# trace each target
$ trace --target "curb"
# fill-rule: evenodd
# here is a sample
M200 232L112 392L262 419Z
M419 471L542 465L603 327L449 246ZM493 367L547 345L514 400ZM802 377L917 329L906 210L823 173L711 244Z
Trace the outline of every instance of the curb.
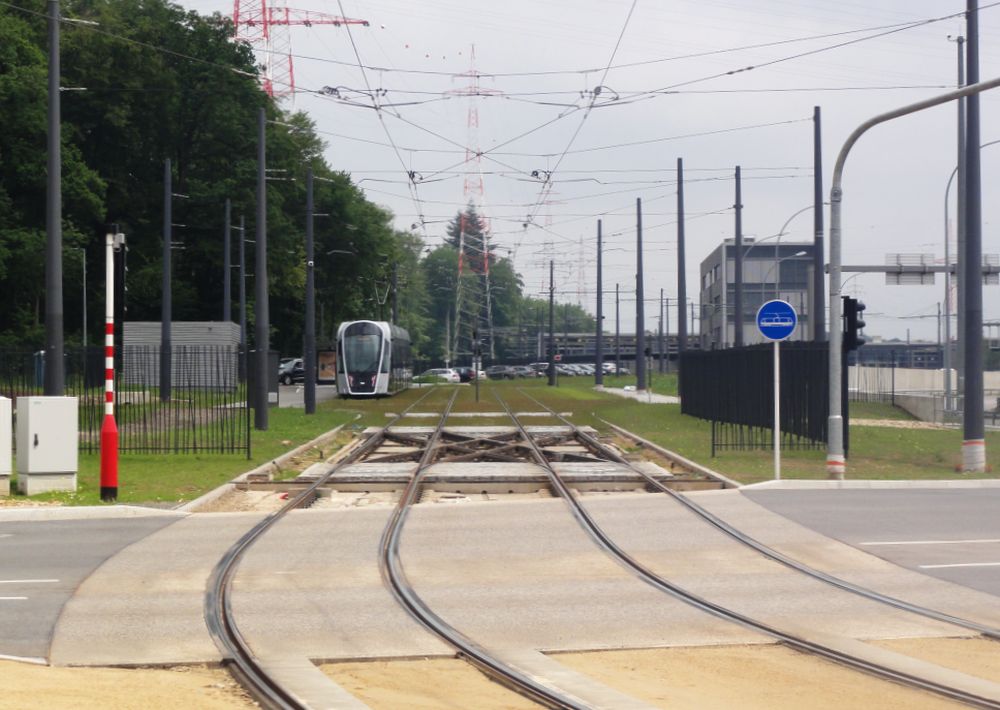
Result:
M240 474L226 483L173 510L184 512L193 512L199 507L220 497L234 488L239 483L243 482L252 475L272 473L280 470L283 465L293 458L332 439L347 423L338 426L266 463L260 465L253 469ZM352 421L358 420L362 416L358 413Z
M983 479L965 480L959 479L937 480L815 480L787 479L779 481L764 481L743 486L744 490L827 490L850 489L885 490L894 489L961 489L1000 488L1000 479Z
M727 477L722 474L645 439L600 417L596 418L621 435L631 439L642 446L651 450L673 461L720 482L727 488L742 488L743 484Z

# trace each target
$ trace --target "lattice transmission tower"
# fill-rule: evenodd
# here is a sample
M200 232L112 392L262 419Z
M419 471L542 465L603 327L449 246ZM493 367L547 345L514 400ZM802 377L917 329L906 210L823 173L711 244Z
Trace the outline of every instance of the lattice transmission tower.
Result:
M367 20L345 18L319 12L289 8L284 0L235 0L233 13L234 37L237 41L244 41L252 47L264 70L262 81L264 91L271 97L281 97L295 94L294 68L291 47L290 26L332 25L337 26L354 24L368 26Z
M469 298L462 286L462 277L466 261L465 254L467 247L465 240L466 229L464 213L461 219L458 268L458 286L456 292L456 319L453 337L454 343L453 352L457 352L462 339L467 336L472 347L472 334L477 328L478 320L485 320L490 360L495 360L495 345L489 268L491 259L490 238L490 227L485 206L485 187L482 171L478 132L479 120L477 98L502 94L499 90L483 89L480 84L481 76L475 68L475 45L471 46L470 71L455 75L455 78L466 78L470 81L464 88L449 91L453 95L470 97L467 115L467 141L464 168L463 195L466 206L472 204L480 220L478 230L482 236L481 245L483 254L468 259L470 268L481 277L483 284L482 295L476 294L475 302L468 309L466 302ZM476 322L465 324L461 321L462 313L474 312Z

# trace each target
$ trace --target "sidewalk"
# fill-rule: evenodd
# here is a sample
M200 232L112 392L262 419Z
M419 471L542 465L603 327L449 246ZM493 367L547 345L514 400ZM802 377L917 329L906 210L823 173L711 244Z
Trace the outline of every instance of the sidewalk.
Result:
M622 397L629 398L642 402L648 403L667 404L680 404L680 398L676 396L671 396L656 394L648 390L639 392L634 389L622 389L604 387L598 390L607 393Z

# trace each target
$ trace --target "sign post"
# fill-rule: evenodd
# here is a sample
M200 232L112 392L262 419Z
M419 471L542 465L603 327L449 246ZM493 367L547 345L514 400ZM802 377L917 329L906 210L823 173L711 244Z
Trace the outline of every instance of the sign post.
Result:
M774 454L774 479L780 481L780 341L786 339L793 333L797 323L797 315L795 310L788 302L776 299L764 303L758 311L756 319L758 329L763 337L773 342L774 398L773 450Z

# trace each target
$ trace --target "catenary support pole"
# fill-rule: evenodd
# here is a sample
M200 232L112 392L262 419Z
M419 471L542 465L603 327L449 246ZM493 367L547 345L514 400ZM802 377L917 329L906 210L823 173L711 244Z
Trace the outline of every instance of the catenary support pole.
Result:
M734 338L733 342L735 347L740 347L744 346L743 299L743 255L742 214L741 187L741 167L736 165L735 174L735 231L734 288L735 292L733 312L734 330ZM724 331L726 319L725 314L723 314ZM725 248L722 254L725 258Z
M636 305L635 346L636 389L641 392L647 388L646 373L644 306L644 283L642 237L642 211L641 198L636 198L636 247L637 251L636 276Z
M840 150L834 168L831 186L829 296L829 406L827 456L827 473L832 478L843 478L846 471L844 452L844 435L841 402L842 367L841 334L841 277L842 273L841 244L842 178L847 156L858 139L873 126L916 112L1000 86L1000 77L972 84L957 90L929 98L876 116L864 122L850 134ZM973 280L981 284L981 259L973 271ZM982 405L982 385L980 379L980 390L970 396L978 397L980 409ZM978 339L981 344L981 328ZM971 391L967 388L966 397Z
M677 158L677 245L678 255L677 270L678 344L678 351L679 355L685 351L687 346L688 322L686 308L687 299L686 292L685 226L683 180L683 159Z
M549 332L548 355L548 386L555 386L556 382L555 343L554 320L554 261L550 259L550 276L549 299Z
M980 98L977 92L968 96L966 110L966 201L964 217L966 223L964 272L965 292L964 368L965 372L963 413L962 471L981 473L986 471L986 456L984 432L983 363L982 333L983 327L982 268L982 224L980 146ZM967 30L966 57L967 79L971 85L979 82L979 55L978 0L967 0Z
M602 272L602 220L597 220L597 258L596 293L595 373L595 386L603 387L603 365L604 361L603 342L603 336L604 330Z
M661 287L660 291L658 321L658 344L659 358L657 371L662 374L665 370L665 359L666 353L664 345L664 291Z
M239 295L240 339L239 372L240 380L245 382L247 378L247 320L246 291L245 218L241 214L239 230L239 283L238 287Z
M313 170L311 165L307 170L306 201L306 283L304 345L304 410L307 415L315 414L316 408L317 355L316 348L315 289L314 246L314 191Z
M616 282L615 289L615 354L616 374L620 374L621 368L620 329L620 285Z
M275 376L271 371L269 360L269 305L266 230L266 216L267 212L266 197L266 145L265 141L266 111L261 106L258 116L258 146L257 205L255 255L255 345L256 353L254 375L255 392L254 399L255 408L254 423L256 429L266 431L269 426L269 380Z
M44 395L49 396L63 396L65 389L64 344L64 325L62 244L61 155L60 53L60 10L58 0L49 0L47 4L48 12L48 104L46 218L45 291L45 342Z
M171 280L172 244L172 178L171 161L168 157L164 163L164 171L163 182L164 186L163 203L161 296L161 329L159 383L160 402L167 402L171 400L172 380L172 284Z
M815 342L826 341L825 308L825 255L822 165L821 120L821 109L817 105L814 109L814 207L813 293L814 301L812 310L809 315L813 325L812 338Z
M231 273L232 269L231 260L231 200L226 197L224 212L223 259L224 264L223 275L223 308L222 319L224 323L228 323L232 321L231 307L232 303L231 284Z
M108 232L105 239L106 284L105 297L105 412L100 435L100 496L102 501L115 503L118 493L118 433L114 413L114 274L114 254L117 240L122 239L118 234Z

